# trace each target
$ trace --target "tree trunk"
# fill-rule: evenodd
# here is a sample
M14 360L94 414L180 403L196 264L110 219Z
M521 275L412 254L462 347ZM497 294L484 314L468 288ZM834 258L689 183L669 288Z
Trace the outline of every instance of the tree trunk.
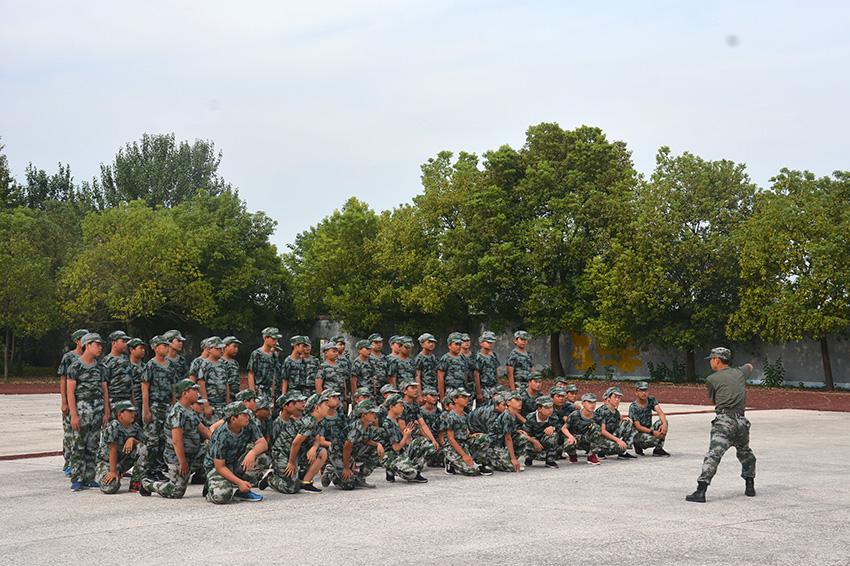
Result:
M24 375L23 368L23 360L24 340L25 339L21 338L18 353L18 373L20 378L23 379Z
M829 391L834 391L834 385L829 354L827 341L827 337L825 335L820 341L821 347L824 370L826 390Z
M695 380L695 354L693 346L688 346L686 352L686 380L691 381Z
M10 359L9 355L10 345L10 338L11 332L9 328L6 328L5 344L4 351L4 381L8 381L9 377L9 369Z
M554 332L550 334L550 360L553 377L558 377L565 376L565 374L561 359L560 350L560 332Z

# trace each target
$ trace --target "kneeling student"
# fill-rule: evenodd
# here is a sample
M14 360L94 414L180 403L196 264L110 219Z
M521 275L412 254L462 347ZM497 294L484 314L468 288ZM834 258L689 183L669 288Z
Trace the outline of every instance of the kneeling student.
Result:
M526 415L523 429L528 434L530 446L526 453L525 466L530 467L535 459L544 459L546 468L555 469L559 467L556 461L562 451L562 445L559 439L557 419L553 415L553 402L549 396L539 396L535 399L537 410Z
M619 459L633 459L637 457L627 452L637 431L629 418L622 416L619 410L620 401L622 397L622 391L617 387L609 387L604 394L604 404L595 411L596 419L602 427L601 432L604 438L600 448L602 454L617 454Z
M143 443L144 435L140 426L135 421L135 408L131 400L123 400L115 404L116 419L109 422L103 431L97 456L96 471L96 480L102 492L106 494L115 494L120 488L120 479L129 469L135 467L134 476L141 474L146 456L146 451Z
M385 403L388 413L381 428L382 438L382 445L388 446L381 462L386 470L386 480L391 483L395 481L396 474L409 482L424 483L428 480L422 476L421 472L427 458L435 454L435 448L423 437L411 438L416 426L415 422L406 423L401 429L401 416L405 409L404 400L399 394L392 394L386 399Z
M629 415L637 431L634 441L634 449L637 454L642 455L645 448L654 447L653 456L670 456L663 448L668 428L668 424L666 416L655 397L648 395L648 383L644 381L638 381L635 386L637 399L629 406ZM652 413L654 409L660 420L652 422Z
M251 491L252 481L257 472L255 468L255 457L265 451L267 447L265 440L257 427L250 425L250 411L243 402L238 401L228 405L225 410L225 422L212 433L205 461L207 479L205 494L208 501L218 504L226 503L234 498L244 501L260 501L263 497ZM244 452L248 444L253 446L250 451Z
M332 481L339 489L350 490L357 487L374 488L374 485L367 483L366 479L378 465L379 459L384 457L384 447L370 437L370 428L374 426L377 419L378 407L370 400L364 400L354 407L353 414L354 419L347 427L344 441L332 443L329 456L330 463L326 468L322 480L323 487L328 487Z
M487 454L490 447L490 437L483 433L469 433L468 420L465 411L468 404L469 394L464 388L451 390L444 400L445 409L443 426L445 434L444 446L446 473L453 474L459 472L464 475L492 475L492 471L487 466Z
M604 438L601 433L601 427L598 423L594 413L597 400L595 394L587 393L582 396L582 409L571 413L561 431L566 438L565 449L569 456L570 463L577 463L576 448L584 449L587 453L587 464L599 465L600 463L596 454Z

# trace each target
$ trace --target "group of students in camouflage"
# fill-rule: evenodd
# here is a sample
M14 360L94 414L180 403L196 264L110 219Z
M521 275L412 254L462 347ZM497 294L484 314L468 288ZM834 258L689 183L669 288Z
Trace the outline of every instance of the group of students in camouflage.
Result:
M547 468L558 468L558 460L578 461L577 450L585 450L588 463L596 465L608 455L630 460L651 447L655 456L668 456L663 447L668 420L644 381L636 383L636 399L625 417L620 412L621 389L609 387L599 408L594 393L578 396L577 387L559 378L544 396L542 375L534 370L526 331L517 331L506 365L507 388L500 383L494 333L485 331L479 338L480 352L471 353L469 335L453 332L448 338L448 353L439 358L434 353L436 338L428 332L419 336L420 352L412 358L413 338L395 335L389 340L392 354L383 355L383 339L378 333L356 343L357 357L349 360L343 335L321 342L322 362L311 355L312 343L306 335L291 338L291 353L285 356L278 345L281 333L271 326L262 331L263 345L251 353L248 365L248 389L240 390L240 367L235 358L241 343L235 336L208 338L202 342L203 354L189 364L181 353L185 338L175 329L149 340L153 355L145 364L146 343L119 330L109 335L110 352L102 356L105 342L99 334L82 329L71 335L77 346L63 357L60 367L64 432L65 471L73 491L99 487L105 494L118 492L122 478L129 477L130 492L173 498L183 497L190 482L204 485L204 496L212 503L262 500L252 489L271 488L282 493L322 492L313 482L318 474L323 488L333 484L342 490L376 487L366 480L378 466L384 467L386 481L428 482L422 473L426 466L441 467L449 474L490 475L493 471L518 472L540 459Z

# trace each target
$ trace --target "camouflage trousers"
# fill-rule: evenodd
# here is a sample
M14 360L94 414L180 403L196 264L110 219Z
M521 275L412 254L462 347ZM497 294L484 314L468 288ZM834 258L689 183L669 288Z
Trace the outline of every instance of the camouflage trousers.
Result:
M145 432L147 452L147 460L145 464L145 470L150 471L163 470L165 467L164 456L163 456L166 443L166 434L170 434L170 430L166 431L165 424L166 419L170 406L168 403L156 401L150 401L151 422L145 425L144 432Z
M71 443L72 429L70 423L70 413L62 416L63 438L63 442L62 449L63 447L64 468L69 468L70 466Z
M165 474L167 479L164 481L155 481L146 476L142 478L142 484L148 491L157 493L164 498L175 499L182 498L185 493L191 477L193 473L200 472L203 468L203 464L206 452L206 444L203 444L199 452L193 454L188 452L185 456L189 467L189 473L184 476L180 475L180 468L179 461L172 450L167 450L166 454L167 468Z
M460 454L456 451L447 439L443 449L446 466L451 466L458 472L469 476L480 475L480 465L487 465L490 448L490 437L486 434L482 433L470 438L464 442L459 442L460 446L466 453L472 457L474 464L470 466L466 464Z
M255 394L259 397L263 398L270 401L274 401L275 399L274 395L275 389L274 384L255 384L256 389ZM231 393L231 399L234 400L235 398L235 393Z
M542 446L542 450L537 452L531 442L527 442L527 448L525 452L525 457L534 460L554 461L559 458L563 451L563 444L556 430L552 435L545 436L545 434L535 438Z
M604 454L617 455L624 453L633 445L634 439L638 432L632 423L627 420L622 420L615 430L610 433L624 441L626 444L626 449L621 449L618 443L603 436L600 446L600 452Z
M69 439L70 457L69 462L71 482L82 482L86 483L94 481L95 475L96 456L99 445L103 421L104 404L102 399L80 399L75 402L80 422L80 430L72 430Z
M712 422L710 443L709 448L704 460L701 473L698 480L710 484L716 472L721 459L727 450L732 447L736 447L737 457L742 467L741 478L755 478L756 458L749 447L750 422L742 415L736 415L718 414Z
M501 447L491 447L489 455L489 460L491 467L495 470L506 472L510 472L515 471L507 445ZM512 436L514 452L517 458L521 458L530 451L534 452L533 448L527 436L516 431Z
M236 486L217 472L214 467L210 470L207 470L207 486L208 492L206 497L209 502L216 504L223 504L228 502L232 499L236 492ZM253 448L253 444L248 444L245 452L240 458L236 467L230 470L239 478L248 482L253 486L257 485L264 475L270 464L270 459L267 452L261 454L256 456L254 466L250 472L243 469L242 464L249 451Z
M578 448L584 450L589 454L596 454L606 439L601 435L601 426L597 424L591 426L587 433L583 434L573 435L576 439L576 443L567 446L565 439L564 450L571 455L575 455Z
M495 392L496 385L486 386L482 384L481 391L483 399L483 402L479 404L476 399L476 408L481 407L487 406L492 404L492 398Z
M110 472L110 464L108 460L101 460L97 462L95 478L100 485L101 491L105 494L114 494L120 490L122 475L130 469L134 467L134 471L131 483L139 480L141 476L140 470L143 468L143 463L147 457L146 448L143 444L137 444L130 453L124 453L122 445L118 447L118 459L116 467L118 478L109 484L105 486L104 481L105 476Z
M660 448L663 447L666 436L663 438L659 438L654 435L638 432L635 435L633 442L634 447L643 449L652 447L656 447ZM660 430L662 423L659 419L652 424L652 430L656 431Z
M351 476L348 480L344 480L341 473L344 469L344 457L342 448L334 446L329 453L329 460L323 475L328 478L339 488L345 490L350 490L356 488L356 479L365 480L379 464L379 460L376 447L361 444L352 447L350 462L358 467L358 473Z
M381 462L387 471L397 476L409 481L414 479L421 471L425 465L426 459L432 457L436 454L436 450L434 446L427 438L421 436L413 439L411 443L400 452L395 452L390 448L385 454Z
M241 385L239 377L237 377L229 381L230 394L230 398L234 400L240 389Z
M286 494L294 494L300 492L300 482L305 476L311 464L308 460L307 455L307 450L301 450L296 457L296 463L297 473L292 477L288 477L284 473L289 461L289 452L277 451L273 454L272 463L272 472L269 478L269 485L278 492ZM324 449L320 447L317 451L317 458Z

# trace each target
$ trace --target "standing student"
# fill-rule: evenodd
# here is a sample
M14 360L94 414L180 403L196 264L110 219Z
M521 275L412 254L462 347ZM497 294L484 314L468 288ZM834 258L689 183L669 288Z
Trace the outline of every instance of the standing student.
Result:
M510 389L520 391L526 387L530 374L533 370L533 356L526 349L528 341L528 333L523 330L517 330L514 335L515 347L511 352L506 363L506 371Z
M102 358L101 362L107 375L107 380L110 404L110 410L111 418L115 419L115 405L121 401L133 401L133 384L129 358L124 355L127 349L127 345L130 338L121 329L111 333L108 337L111 352Z
M493 350L496 340L496 336L494 332L486 331L479 337L480 351L473 356L472 361L472 365L475 382L475 392L478 405L491 403L494 392L494 388L498 385L498 370L500 363L497 355Z
M224 409L237 394L230 391L230 378L228 374L228 367L222 361L225 345L222 341L207 341L208 357L205 363L201 366L197 381L200 388L199 393L201 397L206 398L208 402L205 408L205 418L209 421L215 422L223 417Z
M449 351L440 359L437 370L437 381L440 397L445 397L447 390L456 389L465 389L466 381L466 371L467 367L464 360L460 355L462 341L460 333L451 333L447 339Z
M373 398L378 399L380 395L374 377L373 368L370 363L371 346L367 340L361 340L356 343L356 348L358 355L352 364L350 383L351 391L364 388L368 389Z
M64 459L63 466L66 476L70 475L70 440L72 436L72 431L70 423L70 413L67 394L67 372L71 365L82 355L83 349L81 342L82 337L89 333L87 329L79 329L70 335L72 340L75 344L75 349L65 353L60 362L57 373L60 377L61 410L63 430L63 455Z
M271 399L275 399L275 382L279 381L280 371L279 359L275 350L278 340L282 336L276 327L268 327L262 330L263 345L251 353L248 365L248 388L252 390L258 395Z
M223 355L220 361L227 369L228 380L230 396L233 397L241 390L240 375L240 368L239 363L236 357L239 351L239 346L243 343L233 335L225 337L222 341L225 346L223 351Z
M145 430L147 456L146 471L156 477L164 478L162 472L165 466L163 455L166 442L166 418L169 410L174 403L173 387L179 381L177 368L168 360L169 342L164 336L156 336L151 339L150 344L155 356L146 364L142 374L142 401Z
M109 422L109 403L106 376L103 366L96 359L101 354L104 342L98 333L88 333L81 338L82 354L69 368L67 378L67 392L72 433L70 441L70 468L71 490L78 491L84 487L100 487L95 480L95 465L101 430Z
M421 350L414 360L417 373L417 379L423 392L427 388L432 388L437 389L437 374L439 362L439 358L433 353L436 346L436 339L431 333L424 333L417 338L421 346Z
M169 346L167 357L174 366L178 381L189 376L189 366L185 357L182 353L184 343L186 339L179 330L170 330L163 335Z
M382 354L383 342L383 338L378 333L374 333L367 338L371 346L371 350L369 360L375 382L375 387L379 389L388 383L388 358Z

